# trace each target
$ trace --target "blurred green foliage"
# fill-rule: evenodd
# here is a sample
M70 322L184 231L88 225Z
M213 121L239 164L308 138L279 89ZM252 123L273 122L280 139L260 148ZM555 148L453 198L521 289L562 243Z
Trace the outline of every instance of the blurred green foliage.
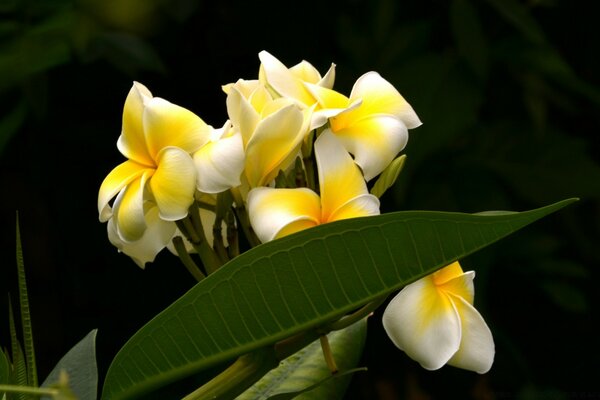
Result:
M95 209L97 189L103 177L122 159L114 145L120 131L120 111L133 79L144 83L157 95L189 108L216 127L226 118L222 84L257 75L259 50L266 49L289 66L305 58L324 72L332 61L337 64L336 88L349 93L354 81L368 70L376 70L397 87L421 117L424 126L410 132L406 163L398 181L382 198L384 210L430 209L472 212L491 209L531 209L566 197L581 196L582 202L463 262L465 268L477 270L475 303L492 329L497 345L496 364L483 378L450 368L433 373L424 371L393 347L381 329L379 314L371 319L364 361L370 372L356 375L347 397L352 399L395 398L516 398L523 399L600 397L596 363L600 350L593 324L599 320L600 304L594 283L600 278L600 162L600 92L598 47L600 2L559 0L460 0L423 2L386 0L308 1L303 3L175 0L170 1L118 0L1 0L0 9L0 183L2 189L0 227L14 227L14 208L21 209L25 255L30 254L33 329L43 327L49 333L36 339L41 375L81 336L98 326L100 374L128 336L192 285L185 271L174 269L169 254L162 255L144 272L110 246ZM12 230L3 228L0 251L2 265L13 257ZM5 268L0 268L0 293L13 281ZM6 336L0 326L0 341Z

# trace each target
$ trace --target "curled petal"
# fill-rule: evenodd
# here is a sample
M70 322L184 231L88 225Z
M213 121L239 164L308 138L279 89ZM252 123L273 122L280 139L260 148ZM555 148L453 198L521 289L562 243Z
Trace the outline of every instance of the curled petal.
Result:
M437 291L431 276L427 276L403 288L389 304L386 309L383 316L383 326L388 335L395 345L428 370L440 369L458 350L461 340L461 325L458 312L450 298Z
M260 121L246 148L246 154L245 171L250 187L264 186L274 179L279 170L286 167L285 162L290 161L290 155L298 151L304 137L304 115L293 103L277 111Z
M117 147L122 154L129 159L148 166L153 166L154 162L147 149L142 120L143 119L144 103L148 100L152 98L151 92L143 85L135 81L126 99L123 112L122 131L117 143Z
M348 153L337 139L329 130L324 130L316 140L314 145L317 164L321 198L322 210L322 222L332 221L338 209L357 197L369 194L362 174Z
M164 221L159 218L157 207L150 207L145 214L145 218L147 226L142 236L137 240L129 242L122 240L118 235L115 221L111 218L108 222L107 226L109 241L122 252L132 258L139 267L144 268L146 263L154 261L157 254L169 243L175 232L175 224L172 222Z
M262 187L250 190L248 196L248 207L251 224L259 239L264 243L286 234L290 234L319 224L320 212L320 202L317 194L306 188L288 189L277 189Z
M153 98L146 101L143 118L144 129L149 152L156 162L159 153L165 148L169 146L178 147L188 153L194 152L208 141L210 134L210 127L204 123L202 119L190 111L184 108L160 98Z
M393 86L376 72L368 72L359 78L353 87L350 98L355 99L361 98L363 102L361 109L356 111L362 115L377 114L387 114L392 115L399 119L405 124L408 129L416 128L422 124L420 120L410 105Z
M364 194L355 197L337 208L330 216L328 222L358 217L378 215L380 214L380 204L379 200L376 196L369 194Z
M144 172L149 171L149 169L133 161L126 161L113 169L106 177L103 181L99 190L98 199L98 206L99 218L101 222L105 222L111 217L112 213L111 207L109 205L110 200L116 196L123 188L135 179L139 178Z
M463 298L451 295L461 319L462 335L461 341L459 349L449 361L448 364L456 367L473 371L482 374L489 371L493 363L495 352L495 347L491 331L477 310Z
M475 275L475 271L468 271L452 278L443 283L438 283L439 277L434 276L437 273L447 269L451 266L448 266L439 271L435 272L433 277L434 281L439 289L455 296L458 296L462 298L468 303L472 305L474 298L474 287L473 280Z
M333 62L325 75L317 84L317 85L325 88L332 89L334 84L335 78L335 68L336 66Z
M321 76L317 69L311 64L304 60L290 68L289 70L294 76L303 81L315 84L321 80Z
M289 97L306 106L310 106L315 103L315 99L311 95L304 87L301 80L294 75L286 66L273 56L265 51L260 51L259 56L266 79L269 85L282 97Z
M115 218L119 235L124 241L135 241L141 238L146 228L146 223L144 215L144 190L147 180L152 176L153 170L146 170L139 178L134 180L125 187L118 195L114 207L115 213L113 218Z
M232 87L229 92L226 102L228 115L232 123L241 133L244 145L246 145L250 139L260 119L260 115L236 87Z
M194 153L193 158L197 171L197 189L202 192L207 193L218 193L240 185L240 179L244 166L244 152L241 134L239 132L231 136L222 138L215 141L211 141Z
M194 201L194 195L196 184L196 169L193 160L189 154L181 149L176 147L165 147L158 155L158 168L149 183L151 190L159 210L161 218L168 221L175 221L184 218L188 213L188 209Z
M390 115L377 115L362 119L351 125L340 128L336 125L336 119L345 114L332 118L332 129L343 144L347 151L353 154L355 162L360 166L367 182L382 172L405 146L408 140L408 131L403 122Z

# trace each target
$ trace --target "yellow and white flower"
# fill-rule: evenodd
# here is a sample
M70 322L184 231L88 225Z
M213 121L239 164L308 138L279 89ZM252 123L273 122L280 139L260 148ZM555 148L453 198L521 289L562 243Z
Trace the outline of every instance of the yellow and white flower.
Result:
M124 106L122 131L117 144L120 152L129 159L113 169L104 180L100 188L98 198L98 210L102 223L112 217L120 239L127 241L134 241L142 238L147 226L145 201L152 201L156 206L159 218L165 221L174 221L184 218L194 200L197 174L191 155L209 140L211 128L190 111L160 98L153 97L149 90L141 84L135 82L128 95ZM113 215L109 201L120 193L119 214Z
M428 370L436 370L446 364L484 374L491 368L495 352L492 334L478 311L473 307L474 293L473 279L475 275L474 271L464 272L457 261L438 271L404 287L388 305L383 316L383 326L393 343Z
M279 238L324 223L351 218L379 214L379 200L368 192L363 176L341 144L330 132L323 132L314 143L318 171L320 195L307 188L279 189L263 187L251 190L248 195L248 206L251 224L259 239L264 242Z
M274 99L264 86L258 80L251 81L239 80L238 82L222 87L227 94L227 110L235 132L240 132L245 154L244 173L248 184L250 188L266 185L274 179L280 170L287 168L297 156L304 138L308 132L308 127L311 109L301 110L294 101L286 98L280 98Z
M340 139L347 151L353 154L356 163L361 167L367 182L382 172L405 146L408 140L408 130L420 126L421 122L411 106L391 84L380 76L377 72L368 72L359 78L354 85L349 98L333 90L310 84L305 84L306 88L318 99L319 106L313 116L311 127L321 126L329 120L329 129Z
M318 99L309 91L305 85L306 83L329 89L333 88L335 77L335 65L333 63L323 78L316 68L308 62L304 60L289 69L281 62L269 53L263 50L259 53L259 57L261 64L259 79L263 84L273 90L278 96L292 99L303 108L309 108L318 103Z

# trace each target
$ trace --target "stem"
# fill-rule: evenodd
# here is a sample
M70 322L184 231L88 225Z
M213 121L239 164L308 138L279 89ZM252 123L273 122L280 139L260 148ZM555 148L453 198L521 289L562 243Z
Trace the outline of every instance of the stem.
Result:
M331 331L335 331L343 329L357 322L365 317L369 315L381 305L386 299L388 295L385 295L367 304L361 308L356 311L352 314L345 316L334 322L319 329L319 332L325 334Z
M336 374L338 372L338 368L333 355L331 349L327 336L328 335L321 335L319 339L325 360L328 367L332 374Z
M199 283L202 280L206 277L202 272L188 253L185 247L183 240L180 236L175 236L172 241L175 248L180 259L186 268Z
M61 393L56 389L42 388L32 387L26 386L4 385L0 385L0 392L19 393L40 396L50 396L54 397Z
M318 191L316 188L315 179L315 175L313 159L312 157L306 157L308 158L304 158L304 163L306 174L306 181L308 188L318 193Z
M190 394L183 398L183 400L218 399L222 400L233 399L238 395L242 393L271 369L275 368L278 364L275 354L272 348L263 348L240 357L230 366L210 381Z
M235 210L238 220L251 247L256 247L261 243L260 241L252 229L250 225L249 215L246 209L240 192L238 188L233 188L230 190L234 199L235 205Z
M239 243L236 224L235 223L235 217L231 209L226 215L227 233L227 238L229 246L228 251L230 258L234 258L240 254L239 249Z

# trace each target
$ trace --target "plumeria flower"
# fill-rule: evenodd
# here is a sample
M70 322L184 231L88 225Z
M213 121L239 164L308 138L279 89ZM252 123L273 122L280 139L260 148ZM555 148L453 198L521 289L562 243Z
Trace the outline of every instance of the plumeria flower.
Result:
M335 64L332 65L323 78L316 68L306 61L303 61L288 69L283 63L266 51L262 51L258 54L261 64L259 80L273 90L278 96L285 97L295 100L302 108L309 108L318 103L317 98L306 88L305 83L307 83L330 89L332 89L335 78Z
M314 146L318 172L320 195L307 188L280 189L263 187L251 190L248 195L248 206L251 224L259 239L264 242L279 238L324 223L351 218L379 214L379 200L368 192L363 176L349 155L334 135L324 131L317 139Z
M175 221L185 217L193 201L196 187L196 169L190 154L207 142L211 128L192 112L160 98L155 98L146 87L135 82L125 101L122 131L117 144L119 150L128 159L110 172L103 182L99 191L98 202L100 221L105 222L112 216L118 233L123 240L132 241L141 238L147 227L144 202L149 199L156 205L160 219L167 221ZM113 215L109 201L122 191L118 215Z
M279 171L288 167L297 156L304 138L308 132L308 124L310 120L310 109L302 110L290 99L282 98L274 99L264 86L258 80L251 81L239 80L238 82L222 87L227 94L227 110L235 132L240 132L245 154L244 174L250 188L267 185L275 178Z
M402 350L428 370L436 370L446 364L484 374L491 368L495 353L492 335L487 325L477 310L473 307L474 291L473 279L475 275L474 271L464 272L457 261L438 271L404 287L388 305L383 316L383 325L388 335L396 346Z
M227 130L228 124L223 129L215 130L191 111L160 98L154 97L146 87L136 81L125 100L122 131L117 144L119 150L128 160L113 169L101 184L98 197L98 209L101 223L110 220L121 241L137 241L143 237L150 223L154 223L154 216L164 221L176 221L186 217L193 202L196 189L208 193L215 193L240 184L239 177L243 163L243 150L240 137ZM109 201L120 194L119 213L115 215ZM163 236L169 236L164 231Z
M359 78L354 85L349 98L333 90L316 85L305 83L306 88L318 99L319 105L318 111L313 114L311 128L317 127L329 122L329 129L340 139L347 151L353 154L356 163L361 167L367 181L380 174L406 145L408 138L408 130L420 126L421 122L411 106L391 84L380 76L377 72L368 72Z

